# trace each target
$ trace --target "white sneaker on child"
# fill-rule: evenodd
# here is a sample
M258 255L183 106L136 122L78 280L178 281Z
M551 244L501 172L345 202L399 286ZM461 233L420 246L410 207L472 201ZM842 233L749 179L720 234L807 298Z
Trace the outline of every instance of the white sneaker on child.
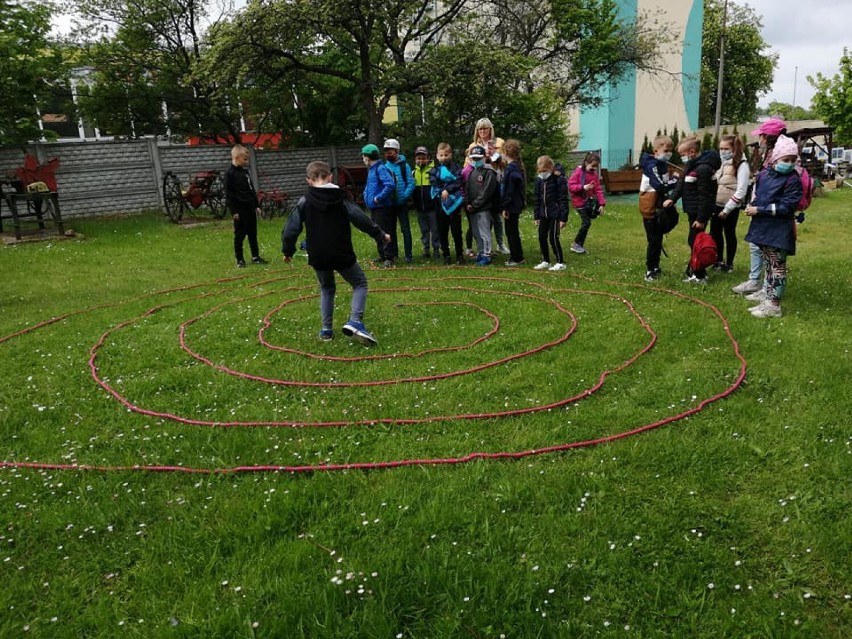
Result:
M541 262L532 268L535 270L542 270L549 269L551 265L550 264L549 262L543 261Z
M732 292L739 294L746 294L755 292L761 290L762 286L759 280L755 280L749 279L731 288Z
M749 301L762 302L766 300L767 298L765 290L761 288L761 289L757 291L744 296L744 300L745 299Z
M552 271L561 271L566 269L566 267L564 263L557 263L553 265L547 270Z

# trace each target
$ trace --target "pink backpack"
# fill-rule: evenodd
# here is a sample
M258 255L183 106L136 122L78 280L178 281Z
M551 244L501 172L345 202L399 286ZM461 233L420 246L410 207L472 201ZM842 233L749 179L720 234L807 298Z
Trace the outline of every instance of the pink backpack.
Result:
M803 191L802 196L797 206L797 211L804 211L811 205L814 189L814 181L804 167L797 165L796 167L796 171L799 175L801 182Z

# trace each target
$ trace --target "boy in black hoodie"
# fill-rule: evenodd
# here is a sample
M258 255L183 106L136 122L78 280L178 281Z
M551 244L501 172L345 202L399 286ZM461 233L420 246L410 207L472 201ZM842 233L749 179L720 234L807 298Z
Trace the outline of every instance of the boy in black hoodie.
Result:
M366 346L375 346L376 340L362 322L367 296L367 279L357 260L352 243L350 223L376 240L388 244L392 239L356 206L345 198L344 192L331 182L331 169L327 163L315 161L308 164L306 169L308 188L307 194L297 202L282 233L282 250L285 262L290 263L296 249L296 241L304 224L309 252L308 262L315 270L320 286L320 303L322 327L319 336L324 342L334 338L333 315L336 288L334 271L338 272L352 287L353 291L349 321L342 327L343 334Z
M248 148L236 144L231 150L232 163L226 172L224 179L224 186L227 208L231 212L234 224L234 249L237 267L242 268L246 266L243 246L244 240L248 238L253 264L265 264L266 260L260 257L257 236L257 217L260 213L259 201L247 168L250 162Z
M712 149L701 152L701 142L695 137L687 137L678 146L678 152L686 162L682 176L676 185L671 198L663 203L664 208L673 205L678 199L682 199L682 207L688 218L689 224L688 243L691 249L698 233L704 232L714 210L717 187L716 173L722 164L719 153ZM706 269L701 269L695 272L687 265L684 282L706 284Z

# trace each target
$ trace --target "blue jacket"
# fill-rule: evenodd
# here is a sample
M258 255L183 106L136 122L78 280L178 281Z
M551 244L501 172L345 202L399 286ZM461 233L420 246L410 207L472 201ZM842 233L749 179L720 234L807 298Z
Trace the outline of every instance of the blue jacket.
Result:
M780 174L772 168L766 168L757 175L755 182L755 196L751 204L757 207L758 212L752 218L745 240L756 245L771 247L785 251L790 255L795 255L795 224L794 217L803 192L800 177L795 170L788 174Z
M394 195L396 187L393 175L386 165L384 161L376 161L370 167L368 171L367 180L364 191L364 201L367 208L371 210L379 208L390 207L394 205Z
M644 175L647 176L651 187L661 196L666 197L674 186L674 181L670 181L668 173L668 163L662 160L658 160L653 154L645 153L641 157L640 162Z
M503 175L503 179L501 183L501 211L505 210L511 213L520 213L523 209L525 205L525 182L523 174L518 162L513 161L507 164Z
M405 156L400 154L395 162L391 162L385 161L385 165L393 174L395 181L395 187L396 191L395 204L404 204L411 196L415 187L415 181L411 167L407 164Z

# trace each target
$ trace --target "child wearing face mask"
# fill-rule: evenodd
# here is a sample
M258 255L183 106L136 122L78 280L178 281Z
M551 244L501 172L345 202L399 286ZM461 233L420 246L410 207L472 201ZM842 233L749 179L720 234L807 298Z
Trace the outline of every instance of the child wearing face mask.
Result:
M769 165L758 174L755 180L755 193L752 201L745 209L745 213L752 219L745 240L760 247L766 273L764 288L765 300L748 310L756 318L782 317L780 302L786 288L788 256L795 254L796 235L795 226L796 209L802 196L802 183L795 168L798 157L798 147L795 141L782 134L777 140L769 160Z
M590 197L596 197L599 206L598 215L603 215L606 202L600 182L598 171L600 164L600 157L595 153L588 153L585 157L582 164L575 169L568 180L568 189L571 195L571 206L576 209L581 219L581 225L571 246L572 251L579 254L587 253L584 244L590 227L592 223L592 217L586 210L584 205Z
M718 185L716 199L716 206L711 222L711 234L717 246L717 261L713 268L726 272L733 270L733 264L737 249L736 229L740 210L745 200L750 178L750 168L744 157L742 140L736 135L723 135L720 140L719 151L722 164L716 175Z
M477 244L478 254L477 265L484 266L491 264L492 245L491 236L491 214L499 188L498 175L493 169L485 166L486 148L480 145L475 145L470 151L469 156L471 169L465 180L465 207L468 214L472 231Z
M716 173L722 163L717 151L709 149L702 152L700 140L693 136L686 138L679 143L678 150L681 156L686 162L683 170L683 174L676 185L671 198L664 203L664 207L673 204L682 197L682 207L688 218L689 230L687 241L691 250L698 234L704 232L715 207L717 186ZM696 284L706 284L706 269L702 268L695 271L687 264L684 282Z
M640 211L647 240L645 281L652 282L661 276L660 261L663 245L663 233L656 216L657 208L670 197L677 180L676 176L668 169L674 147L673 141L669 136L659 135L652 142L652 154L644 154L641 159L643 174L640 185Z
M445 265L451 264L449 244L449 234L452 233L454 244L456 260L457 264L464 264L461 213L463 201L463 186L462 169L453 160L453 151L450 144L442 142L438 144L436 153L437 165L430 170L429 176L431 188L431 194L436 212L440 246Z
M538 235L542 258L541 262L535 266L533 270L565 271L564 256L560 240L560 231L566 226L568 214L568 190L566 180L554 173L555 164L551 157L545 155L538 158L536 163L537 171L534 194L534 223L538 228ZM551 266L549 249L553 249L555 262Z

